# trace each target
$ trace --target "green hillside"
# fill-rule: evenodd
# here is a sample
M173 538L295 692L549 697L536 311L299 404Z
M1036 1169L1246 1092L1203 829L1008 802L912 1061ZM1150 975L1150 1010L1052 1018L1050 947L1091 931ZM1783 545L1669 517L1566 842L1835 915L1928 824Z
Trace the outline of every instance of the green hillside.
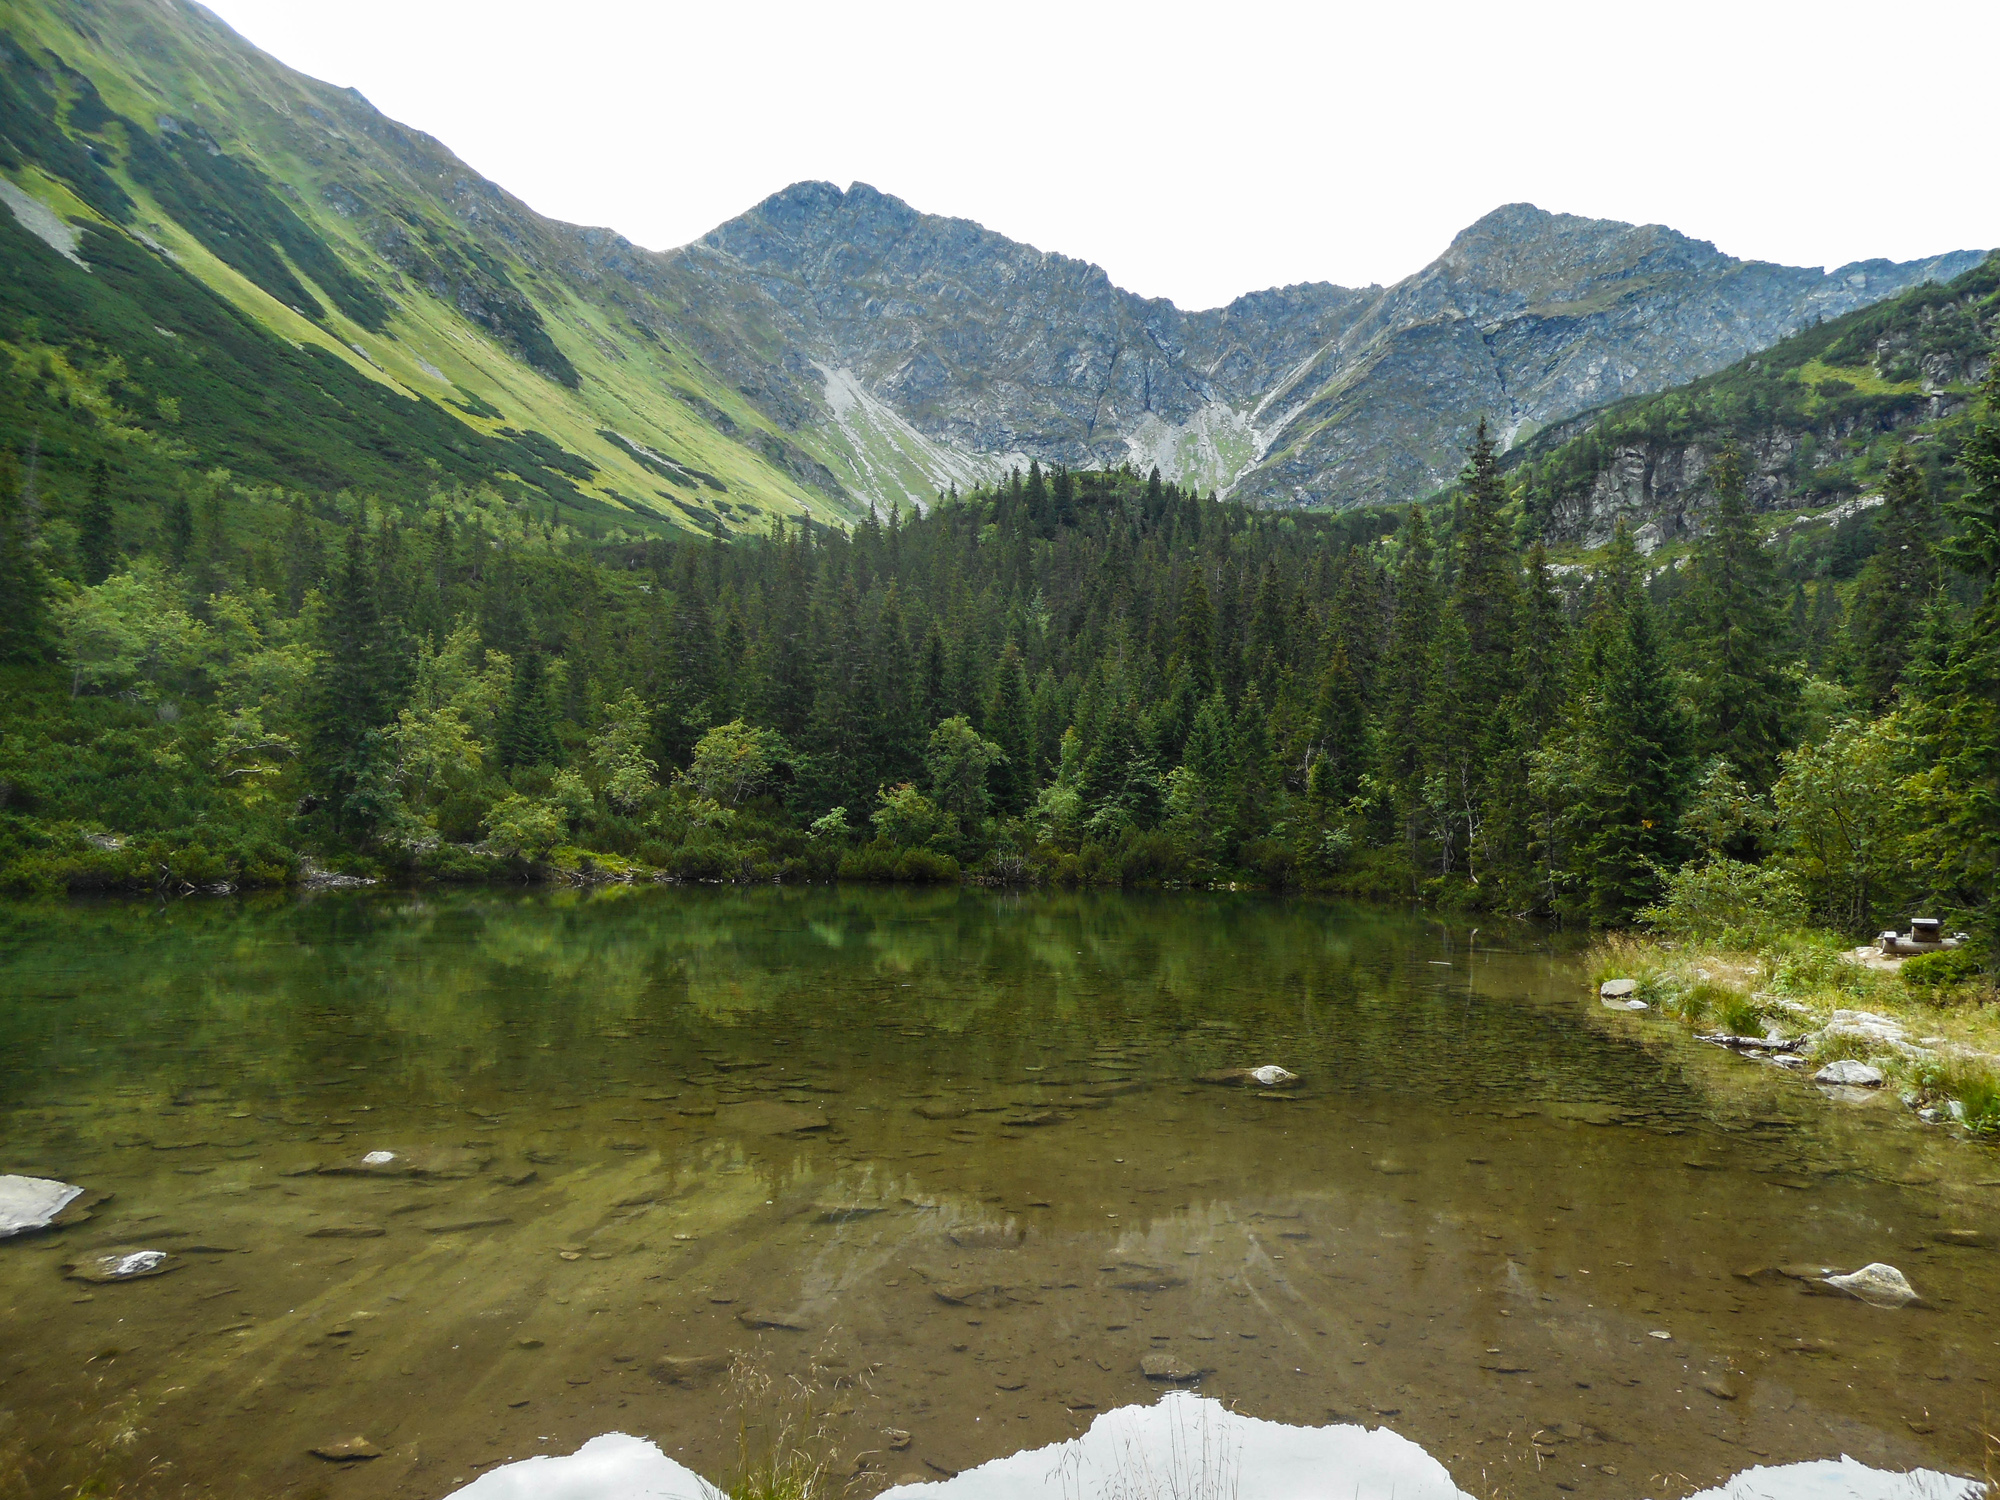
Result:
M856 507L824 462L670 332L684 307L659 261L607 234L547 222L467 170L434 141L384 118L358 96L293 74L193 7L120 1L91 5L0 4L0 252L0 420L17 443L39 433L43 490L60 500L100 455L125 488L168 487L176 472L227 469L239 483L418 499L435 488L488 486L503 501L558 506L567 523L590 532L763 529L772 515L844 523Z
M1763 510L1815 510L1879 491L1889 458L1909 442L1936 482L1949 487L1957 438L2000 325L2000 254L1942 285L1919 286L1885 302L1826 321L1716 373L1658 393L1625 401L1547 429L1507 456L1530 529L1558 544L1608 537L1615 509L1634 530L1651 521L1673 536L1675 516L1713 503L1704 476L1711 458L1733 443L1746 455L1752 499Z

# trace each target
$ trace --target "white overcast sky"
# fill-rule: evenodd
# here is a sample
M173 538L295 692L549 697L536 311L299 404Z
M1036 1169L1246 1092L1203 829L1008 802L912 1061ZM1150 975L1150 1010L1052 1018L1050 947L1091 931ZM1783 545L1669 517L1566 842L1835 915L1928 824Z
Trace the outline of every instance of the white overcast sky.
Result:
M238 31L296 69L362 92L385 113L434 134L471 165L549 216L615 230L654 249L685 243L794 180L865 181L926 211L970 218L1011 237L1099 263L1119 285L1199 309L1265 286L1310 280L1389 283L1429 262L1459 229L1502 202L1674 227L1740 256L1816 266L2000 245L2000 197L1990 157L2000 0L1936 0L1924 5L1618 0L1587 3L1178 3L684 0L207 0Z

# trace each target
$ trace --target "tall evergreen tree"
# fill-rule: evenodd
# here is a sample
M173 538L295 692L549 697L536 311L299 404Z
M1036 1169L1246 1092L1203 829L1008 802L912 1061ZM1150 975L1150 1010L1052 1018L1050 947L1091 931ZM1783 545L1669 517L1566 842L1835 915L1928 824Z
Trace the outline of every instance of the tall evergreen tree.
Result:
M529 648L515 664L508 698L499 724L497 748L502 769L512 770L556 764L561 746L556 731L556 712L549 689L545 659L539 649Z
M1317 756L1314 767L1322 795L1333 803L1342 803L1353 795L1367 766L1368 749L1366 707L1361 685L1350 664L1344 637L1336 637L1318 682L1314 708Z
M1680 854L1677 830L1688 766L1686 726L1669 682L1651 610L1643 595L1636 593L1623 613L1622 629L1613 633L1602 658L1595 699L1594 738L1598 761L1588 785L1588 813L1593 829L1586 849L1590 909L1595 921L1620 925L1660 893L1659 873Z
M1412 505L1399 534L1399 551L1395 579L1395 610L1383 667L1384 682L1380 695L1384 704L1383 751L1390 780L1410 788L1421 779L1424 747L1422 718L1437 614L1433 551L1430 530L1423 511Z
M101 584L115 569L119 556L116 534L116 519L111 499L108 467L103 457L93 460L87 500L78 517L78 537L79 559L84 582L91 585Z
M1517 581L1512 540L1501 514L1507 498L1497 467L1497 451L1482 417L1461 481L1464 487L1464 504L1455 548L1457 567L1452 603L1466 630L1469 658L1475 667L1475 680L1467 685L1485 708L1497 702L1504 690L1507 658L1511 649Z
M392 675L388 644L375 593L375 582L359 527L349 531L342 565L331 581L321 626L320 655L308 686L305 766L338 836L368 822L367 811L353 802L383 750L379 736L393 709L384 688Z
M1026 808L1034 792L1032 729L1028 684L1023 659L1013 639L1006 641L995 674L992 696L985 717L985 733L1004 758L990 772L996 811L1002 816L1015 816Z
M1732 447L1719 456L1710 473L1716 497L1711 529L1697 549L1682 610L1681 653L1690 681L1701 754L1726 758L1753 788L1765 789L1775 781L1792 691L1776 657L1784 634L1775 591L1773 564L1750 519L1740 454Z
M170 561L177 567L185 565L191 552L195 529L193 510L184 490L176 489L167 504L163 527L165 544Z
M1215 664L1216 648L1214 612L1206 585L1199 568L1191 569L1183 591L1176 627L1174 652L1169 670L1176 670L1186 677L1198 698L1205 699L1216 687Z
M52 653L52 630L47 607L48 581L35 551L32 517L23 488L17 461L11 444L0 448L0 663L29 664L45 662Z
M1861 571L1852 619L1862 688L1878 711L1890 704L1907 663L1925 606L1939 579L1933 547L1937 531L1936 509L1924 474L1905 447L1898 447L1885 475L1885 504L1877 523L1880 543Z

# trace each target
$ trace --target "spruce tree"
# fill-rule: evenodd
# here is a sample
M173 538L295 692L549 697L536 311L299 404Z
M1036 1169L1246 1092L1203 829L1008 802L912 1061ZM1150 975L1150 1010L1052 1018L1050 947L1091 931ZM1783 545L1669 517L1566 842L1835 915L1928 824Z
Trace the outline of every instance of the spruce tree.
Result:
M1399 535L1399 555L1395 578L1395 611L1382 669L1384 680L1380 695L1384 705L1383 744L1386 771L1393 782L1409 788L1421 777L1424 751L1422 715L1430 669L1431 642L1436 630L1436 597L1430 529L1421 510L1412 505Z
M1690 584L1682 606L1681 650L1697 718L1698 749L1704 756L1723 756L1754 789L1768 788L1776 778L1792 691L1777 659L1784 632L1776 598L1774 569L1748 512L1740 454L1732 447L1719 456L1710 473L1716 498L1711 529L1695 553Z
M559 757L559 743L556 733L554 708L549 691L545 660L540 650L531 647L516 661L508 698L496 733L501 768L511 770L556 764Z
M185 566L190 553L195 531L193 511L184 491L177 490L168 502L164 519L164 540L169 558L176 567Z
M1206 699L1215 690L1215 618L1209 594L1200 569L1191 570L1182 595L1175 633L1175 648L1169 667L1185 676L1198 698Z
M108 466L100 456L92 464L87 500L78 517L78 549L83 581L89 585L101 584L115 569L119 556L117 543L115 514L111 500Z
M1512 540L1501 514L1507 496L1497 468L1497 449L1482 418L1461 479L1465 493L1455 548L1457 569L1452 603L1466 630L1470 661L1476 666L1474 681L1466 685L1484 708L1496 703L1504 690L1506 659L1511 649L1517 582Z
M305 765L309 778L327 812L337 837L367 822L365 810L350 804L382 751L379 735L392 710L383 686L392 678L386 639L361 533L358 528L350 530L341 567L332 579L321 624L320 656L308 685Z
M48 579L35 553L32 520L12 445L0 446L0 663L41 664L52 656L52 630L47 607Z
M1624 611L1623 629L1613 633L1602 658L1596 693L1595 740L1597 759L1588 787L1588 812L1593 829L1585 854L1591 916L1603 925L1622 925L1660 893L1659 871L1677 862L1680 852L1677 830L1688 766L1686 727L1668 679L1650 605L1636 592Z
M917 694L917 716L920 729L927 735L930 727L950 715L947 654L940 629L934 624L926 636L919 674Z
M1012 638L1005 643L996 671L992 696L985 717L985 733L1005 757L991 772L995 809L1003 816L1015 816L1026 808L1034 792L1032 733L1028 684L1023 659Z
M1344 638L1336 637L1317 686L1313 715L1317 732L1314 770L1322 795L1331 802L1343 803L1354 794L1367 764L1367 731L1366 704L1358 678L1352 670Z
M1907 447L1898 447L1885 476L1885 504L1878 521L1879 546L1863 568L1857 588L1851 628L1854 634L1861 688L1878 711L1890 704L1904 671L1924 609L1938 580L1933 549L1937 528L1936 511L1924 473L1912 460Z

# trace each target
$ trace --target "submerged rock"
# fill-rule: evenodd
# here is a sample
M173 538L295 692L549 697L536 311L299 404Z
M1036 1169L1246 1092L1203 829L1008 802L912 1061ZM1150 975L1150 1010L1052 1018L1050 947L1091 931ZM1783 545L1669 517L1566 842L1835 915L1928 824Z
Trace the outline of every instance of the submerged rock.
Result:
M1252 1068L1240 1068L1216 1070L1196 1075L1198 1083L1232 1086L1277 1087L1299 1081L1297 1075L1274 1063Z
M947 1233L953 1244L963 1249L1018 1249L1025 1238L1025 1231L1012 1218L1000 1223L989 1222L962 1224L951 1227Z
M492 1163L493 1154L468 1148L447 1148L428 1152L410 1153L379 1148L316 1168L318 1175L461 1180L475 1176Z
M670 1385L692 1385L724 1373L730 1366L730 1356L725 1353L701 1356L663 1356L655 1359L649 1367L649 1371L655 1379Z
M1850 1274L1824 1277L1826 1284L1837 1288L1873 1306L1885 1308L1896 1308L1918 1300L1918 1294L1900 1270L1884 1263L1871 1263Z
M65 1210L84 1195L83 1188L55 1180L15 1175L0 1175L0 1239L53 1227Z
M1148 1380L1178 1384L1198 1381L1207 1371L1197 1361L1178 1353L1167 1351L1154 1351L1142 1356L1141 1371Z
M769 1329L802 1332L807 1331L807 1324L799 1314L745 1309L738 1313L738 1320L744 1327L752 1329Z
M357 1436L348 1439L315 1446L310 1451L313 1455L323 1460L335 1463L348 1463L375 1459L382 1456L382 1450L363 1436Z
M1186 1285L1189 1279L1162 1267L1137 1264L1112 1265L1104 1268L1112 1276L1111 1285L1120 1290L1147 1293L1163 1291Z
M1813 1076L1816 1083L1872 1088L1881 1086L1885 1080L1881 1069L1850 1059L1842 1059L1824 1065Z
M177 1257L160 1250L135 1247L117 1247L68 1264L64 1272L69 1278L99 1284L158 1276L179 1268L182 1263Z
M767 1135L793 1135L827 1130L831 1122L824 1113L813 1107L784 1104L772 1101L754 1101L720 1106L717 1112L718 1125L744 1134Z

